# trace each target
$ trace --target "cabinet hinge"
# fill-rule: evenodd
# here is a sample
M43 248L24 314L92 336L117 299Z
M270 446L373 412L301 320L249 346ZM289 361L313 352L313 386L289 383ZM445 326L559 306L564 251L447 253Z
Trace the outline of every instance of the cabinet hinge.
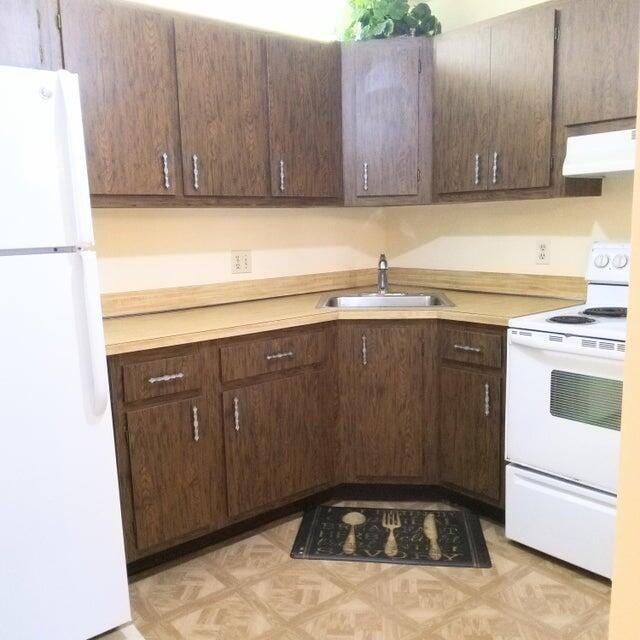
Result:
M555 155L552 154L551 157L550 166L551 170L554 170L555 166Z
M60 12L59 12L57 13L56 14L56 25L59 31L62 31L62 17Z
M421 74L422 72L422 62L420 58L419 57L418 64L418 73Z
M420 182L421 180L421 171L419 168L417 171L417 181Z
M41 44L39 47L39 55L40 63L43 64L44 62L44 50Z
M554 29L554 38L557 42L559 40L560 34L560 27L556 25Z
M42 21L41 14L40 10L36 10L37 23L37 27L39 31L41 28Z

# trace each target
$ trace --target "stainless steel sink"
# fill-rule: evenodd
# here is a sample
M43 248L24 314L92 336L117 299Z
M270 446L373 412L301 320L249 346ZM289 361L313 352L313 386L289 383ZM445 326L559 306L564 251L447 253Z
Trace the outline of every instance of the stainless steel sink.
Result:
M324 307L347 309L419 309L444 306L453 306L446 296L440 293L388 293L384 294L372 293L347 293L349 294L332 295L322 300L319 306Z

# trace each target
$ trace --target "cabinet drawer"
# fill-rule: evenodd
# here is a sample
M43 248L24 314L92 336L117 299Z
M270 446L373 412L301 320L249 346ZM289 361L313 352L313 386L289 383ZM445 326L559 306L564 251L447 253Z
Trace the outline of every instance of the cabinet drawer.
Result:
M125 365L123 369L123 380L125 401L130 402L148 399L181 392L199 389L201 385L201 366L200 357L194 354L145 362Z
M221 365L223 382L238 380L264 374L323 362L327 356L327 341L325 332L314 331L302 334L285 335L281 337L254 341L228 346L221 349Z
M441 357L450 360L466 363L482 365L490 367L501 368L503 361L503 335L466 329L446 328L442 331L441 348Z

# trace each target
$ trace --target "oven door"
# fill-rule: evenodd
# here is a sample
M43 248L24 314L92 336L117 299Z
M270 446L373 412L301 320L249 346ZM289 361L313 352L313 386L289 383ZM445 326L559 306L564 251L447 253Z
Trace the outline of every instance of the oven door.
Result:
M616 494L618 468L624 351L624 343L510 329L508 347L506 426L506 457L508 461Z

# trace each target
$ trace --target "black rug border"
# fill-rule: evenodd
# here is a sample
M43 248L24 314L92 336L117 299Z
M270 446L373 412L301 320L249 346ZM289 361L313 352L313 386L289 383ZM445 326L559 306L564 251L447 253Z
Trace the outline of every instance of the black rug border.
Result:
M487 569L493 566L479 518L476 514L465 508L459 509L415 509L368 507L346 507L331 505L318 505L305 511L290 555L291 559L304 560L321 560L343 562L371 562L398 565L429 566L478 569ZM344 509L348 511L382 510L389 511L409 511L423 513L439 513L445 511L454 511L462 513L469 537L469 544L472 556L476 559L476 564L472 565L466 562L452 561L415 560L407 559L397 560L379 557L371 558L359 558L343 556L325 557L309 554L307 547L313 527L322 508L331 508Z

